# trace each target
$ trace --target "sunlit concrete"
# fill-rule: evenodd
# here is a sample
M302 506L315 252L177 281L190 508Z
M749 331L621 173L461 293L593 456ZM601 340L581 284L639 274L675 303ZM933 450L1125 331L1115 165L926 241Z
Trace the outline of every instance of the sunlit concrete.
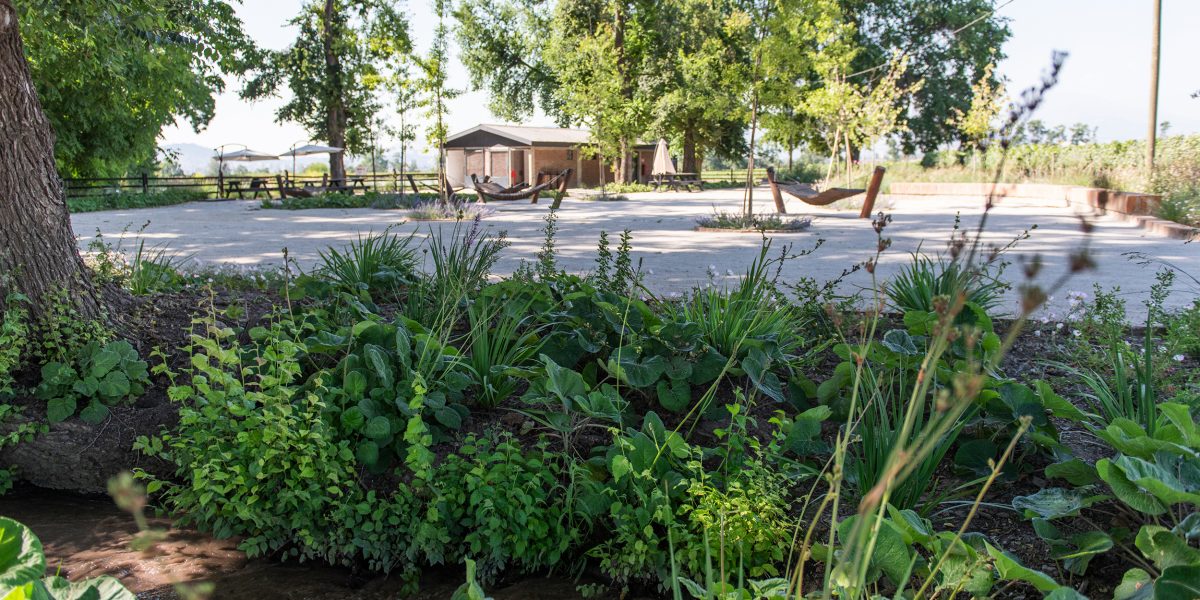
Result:
M281 264L283 247L303 269L315 264L320 250L390 226L397 234L425 236L432 230L452 228L453 222L405 222L405 211L364 209L264 210L254 201L228 201L143 209L76 214L71 218L83 248L98 228L109 241L136 237L143 224L149 222L141 233L150 244L165 243L173 253L192 257L195 262L252 265ZM646 286L657 295L684 292L715 279L717 286L733 281L758 253L762 238L758 234L693 232L696 219L717 210L740 211L742 190L715 190L698 193L639 193L620 203L565 199L559 214L557 245L560 266L572 272L587 272L593 267L599 231L607 230L615 246L617 234L627 228L633 231L634 256L647 272ZM1045 265L1038 279L1046 285L1064 273L1070 256L1086 243L1098 269L1075 276L1056 292L1048 311L1063 313L1068 290L1091 291L1094 282L1107 289L1119 285L1134 317L1139 313L1158 267L1139 265L1122 254L1135 251L1171 262L1200 278L1200 244L1155 237L1128 223L1105 217L1090 217L1095 228L1089 237L1083 233L1078 209L1010 198L1000 202L987 220L984 242L1004 245L1030 227L1037 227L1006 256L1013 264L1006 277L1017 283L1023 277L1018 257L1040 254ZM814 208L792 199L787 207L790 214L813 216L813 226L805 233L774 235L773 255L785 244L794 244L794 251L812 247L818 239L826 240L817 253L785 263L781 276L785 283L806 275L824 281L873 256L877 242L870 221L857 219L857 211ZM975 231L984 206L982 197L884 196L880 203L895 219L883 234L894 242L882 257L876 274L886 278L917 249L930 253L943 252L958 214L965 230ZM511 244L497 267L497 273L509 273L523 261L533 261L542 243L547 200L535 206L522 202L492 204L496 212L482 222L492 232L505 232ZM844 292L870 287L870 276L862 269L845 280ZM1176 293L1169 302L1175 307L1190 303L1198 291L1194 288ZM773 209L767 189L755 191L755 206L760 212ZM1016 307L1016 292L1011 292L1005 306Z

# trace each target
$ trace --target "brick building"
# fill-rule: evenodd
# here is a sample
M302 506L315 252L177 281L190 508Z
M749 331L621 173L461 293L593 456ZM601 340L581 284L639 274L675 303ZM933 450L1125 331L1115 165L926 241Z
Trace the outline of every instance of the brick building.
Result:
M533 184L539 172L554 175L567 168L574 169L569 187L593 187L601 184L601 166L598 159L584 157L580 149L589 143L590 132L579 129L482 124L449 136L445 144L447 177L453 185L470 185L470 175L474 174L481 178L487 174L497 183L508 185L523 181ZM637 181L648 181L653 158L654 144L638 144L635 148L634 171ZM613 182L612 165L605 165L603 178L607 182Z

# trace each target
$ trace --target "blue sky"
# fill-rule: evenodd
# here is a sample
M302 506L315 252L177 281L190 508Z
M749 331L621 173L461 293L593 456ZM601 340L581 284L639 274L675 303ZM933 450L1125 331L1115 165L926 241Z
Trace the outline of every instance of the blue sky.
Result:
M999 72L1008 79L1011 93L1035 83L1056 49L1070 52L1058 87L1052 90L1037 117L1050 124L1090 123L1103 140L1136 138L1145 136L1148 104L1152 0L1014 0L998 12L1009 19L1013 35L1004 48L1007 57L999 66ZM1200 0L1164 0L1159 120L1171 122L1171 133L1200 133L1200 100L1189 96L1200 88L1200 70L1191 64L1200 54ZM249 103L236 98L237 82L229 82L231 91L218 96L216 115L206 130L196 133L185 123L165 129L162 143L196 143L210 148L225 143L243 143L261 151L283 152L295 141L308 137L296 124L274 122L274 110L283 102L279 99ZM301 0L246 0L238 10L249 34L265 47L282 48L291 42L295 32L285 22L298 11ZM480 91L459 96L451 105L450 128L453 132L483 122L498 122L485 108L487 97ZM420 49L428 47L435 23L428 1L409 2L413 38ZM466 89L469 83L464 68L454 60L450 85ZM550 124L543 115L530 120L529 124Z

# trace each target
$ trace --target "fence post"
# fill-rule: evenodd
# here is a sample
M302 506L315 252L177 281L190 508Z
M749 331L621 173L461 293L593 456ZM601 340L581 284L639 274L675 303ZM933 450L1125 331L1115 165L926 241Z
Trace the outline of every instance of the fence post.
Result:
M141 185L143 195L148 194L148 175L144 170L141 174Z

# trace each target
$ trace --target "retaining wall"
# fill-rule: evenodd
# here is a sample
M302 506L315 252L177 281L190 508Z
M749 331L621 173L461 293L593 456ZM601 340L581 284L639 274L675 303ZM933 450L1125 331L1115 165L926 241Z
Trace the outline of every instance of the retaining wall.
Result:
M893 195L908 195L987 196L991 194L1002 197L1045 200L1056 205L1075 206L1089 208L1098 213L1136 222L1139 227L1156 235L1185 240L1197 235L1196 228L1155 217L1162 201L1160 195L1119 191L1088 187L1048 184L1018 183L949 183L927 182L891 182L889 193Z

